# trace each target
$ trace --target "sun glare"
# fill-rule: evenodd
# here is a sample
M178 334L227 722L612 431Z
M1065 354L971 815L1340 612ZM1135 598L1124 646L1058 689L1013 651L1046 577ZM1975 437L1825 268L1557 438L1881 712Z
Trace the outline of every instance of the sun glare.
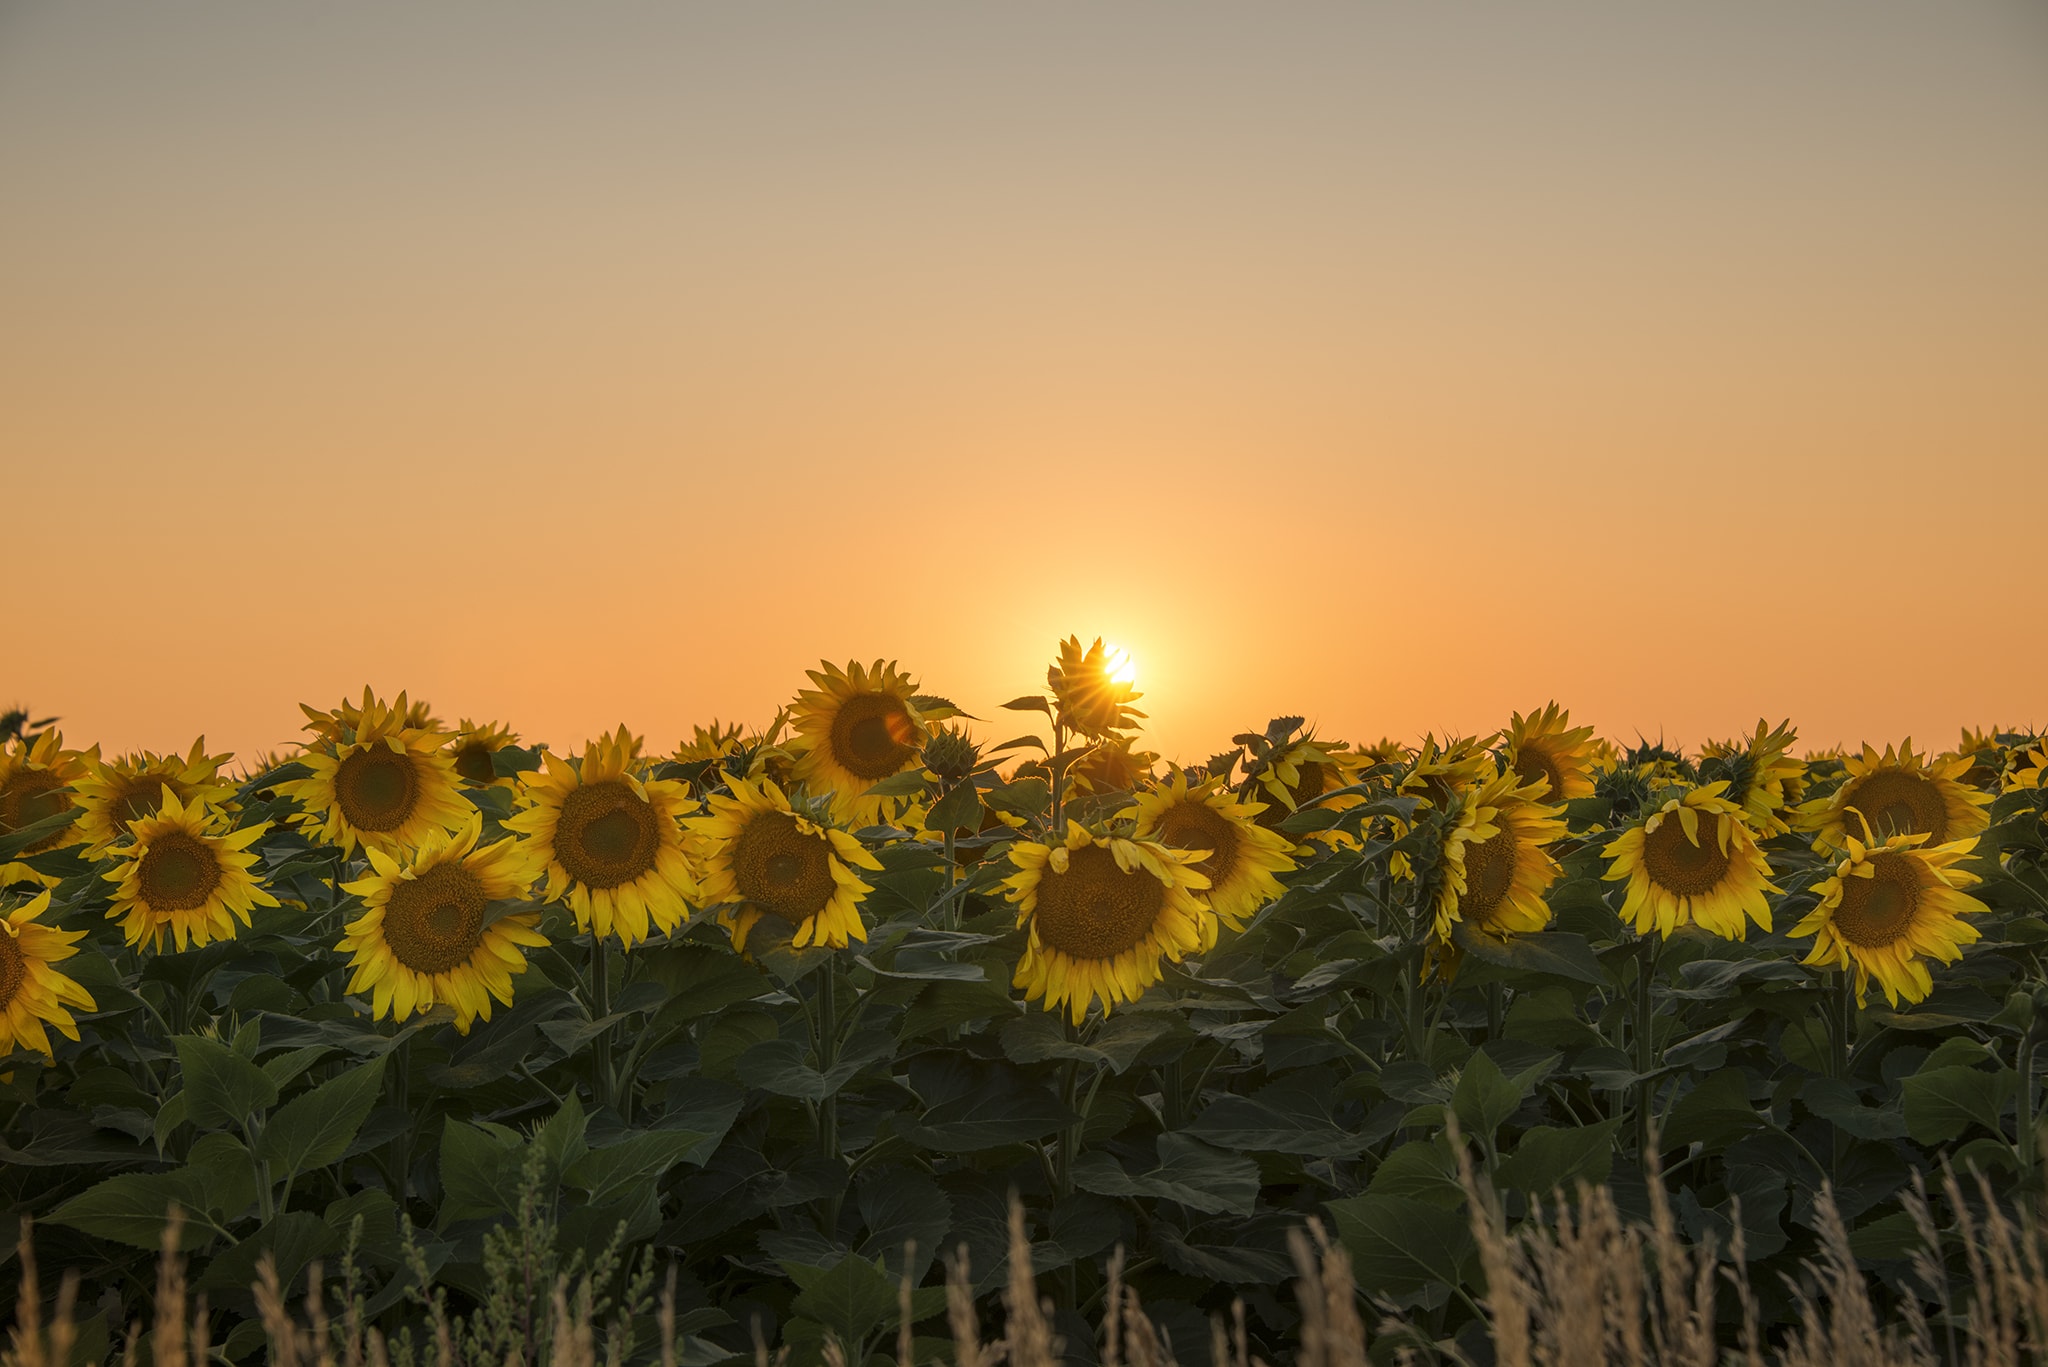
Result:
M1130 684L1135 682L1137 675L1137 669L1135 661L1128 650L1121 646L1112 643L1107 646L1107 661L1111 680L1119 683Z

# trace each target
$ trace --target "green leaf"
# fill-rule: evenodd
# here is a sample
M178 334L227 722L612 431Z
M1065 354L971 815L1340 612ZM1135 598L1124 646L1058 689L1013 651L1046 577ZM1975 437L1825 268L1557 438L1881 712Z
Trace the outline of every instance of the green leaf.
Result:
M1225 1150L1270 1152L1325 1157L1357 1157L1373 1142L1370 1136L1350 1132L1339 1123L1331 1109L1335 1090L1317 1073L1302 1079L1289 1077L1261 1088L1247 1096L1223 1095L1208 1105L1184 1131Z
M1869 1140L1902 1138L1908 1135L1908 1127L1902 1110L1897 1104L1880 1107L1865 1106L1854 1086L1840 1079L1816 1077L1809 1080L1801 1090L1801 1099L1810 1111L1857 1138Z
M205 1208L198 1177L183 1168L169 1172L120 1174L102 1181L62 1204L46 1220L93 1236L151 1251L159 1249L168 1210L175 1204L194 1214L202 1214Z
M261 1065L263 1070L280 1092L307 1069L326 1055L334 1051L334 1045L316 1044L293 1049L272 1058Z
M1711 1151L1745 1134L1766 1127L1766 1122L1749 1099L1749 1076L1740 1069L1729 1068L1710 1074L1678 1101L1660 1137L1665 1147L1679 1147L1702 1141Z
M568 1185L584 1192L593 1206L616 1198L643 1184L650 1186L678 1162L690 1161L701 1165L718 1138L688 1130L654 1130L637 1132L601 1148L590 1149L564 1170L563 1179Z
M899 1124L898 1132L912 1143L941 1152L971 1152L1040 1139L1074 1123L1080 1118L1047 1089L1022 1078L990 1077L964 1095L953 1096L929 1108L919 1120Z
M860 1250L865 1257L878 1258L892 1277L904 1275L903 1258L906 1241L915 1243L916 1254L908 1272L916 1282L942 1250L943 1242L953 1223L953 1205L934 1180L918 1168L894 1167L864 1176L858 1192L858 1205L867 1233Z
M1442 1209L1454 1210L1463 1208L1469 1199L1460 1181L1455 1160L1444 1137L1435 1139L1411 1141L1398 1147L1377 1166L1367 1187L1367 1194L1404 1198Z
M257 1151L258 1157L273 1164L273 1178L286 1178L339 1161L371 1112L380 1093L385 1061L381 1056L349 1070L299 1096L276 1111L265 1125Z
M1261 1189L1257 1164L1245 1156L1226 1153L1187 1135L1169 1132L1158 1139L1157 1166L1140 1174L1128 1174L1111 1155L1098 1150L1079 1154L1073 1162L1074 1185L1099 1195L1170 1200L1193 1209L1218 1214L1250 1215Z
M63 831L82 816L84 810L75 806L60 811L0 836L0 863L9 862L27 848Z
M971 834L979 829L982 818L982 807L979 794L973 782L959 782L932 806L925 822L926 829L940 833L965 830Z
M154 1140L160 1154L167 1148L169 1140L178 1128L187 1122L187 1104L184 1091L180 1091L167 1098L159 1110L154 1123Z
M439 1165L442 1199L437 1216L437 1227L443 1229L457 1220L493 1216L509 1212L517 1175L516 1139L492 1133L461 1121L449 1120L443 1128Z
M302 1211L281 1214L250 1236L215 1256L197 1282L198 1289L209 1291L246 1292L258 1279L258 1265L267 1252L273 1259L281 1285L288 1290L312 1261L340 1250L341 1244L324 1219Z
M571 1090L557 1112L536 1131L532 1142L547 1158L551 1171L557 1178L589 1151L585 1137L588 1121L578 1094Z
M705 945L685 943L635 951L636 969L667 988L671 999L662 1008L657 1020L660 1026L713 1013L728 1006L763 996L772 986L759 970L736 954Z
M882 779L864 791L863 797L895 797L922 794L927 788L929 783L922 768L914 767Z
M1574 1191L1580 1182L1597 1185L1607 1182L1613 1162L1613 1138L1621 1122L1618 1118L1579 1127L1565 1128L1537 1126L1523 1133L1510 1152L1506 1153L1496 1169L1495 1180L1502 1186L1545 1198L1557 1190Z
M1037 710L1049 716L1053 715L1051 705L1048 699L1041 695L1023 695L1000 705L1007 710Z
M1352 1256L1354 1274L1360 1288L1369 1295L1409 1293L1435 1283L1457 1286L1468 1283L1468 1264L1473 1260L1474 1244L1465 1212L1448 1210L1403 1197L1369 1194L1328 1203L1341 1239Z
M196 1035L184 1035L174 1038L183 1076L187 1119L202 1129L237 1128L251 1115L276 1103L279 1087L262 1068L219 1041Z
M1461 1071L1451 1097L1451 1108L1470 1135L1491 1138L1498 1129L1521 1105L1537 1084L1554 1067L1555 1059L1546 1060L1520 1072L1511 1078L1504 1074L1483 1049L1473 1053Z
M896 1282L876 1264L851 1253L827 1270L791 1263L783 1265L802 1290L790 1305L794 1313L817 1322L836 1335L851 1355L858 1353L872 1334L897 1317L898 1291Z
M1925 1145L1947 1143L1960 1137L1973 1122L2002 1135L2002 1117L2017 1088L2016 1076L2010 1069L1992 1073L1965 1066L1924 1068L1903 1080L1903 1110L1908 1133L1914 1142Z
M1504 941L1488 934L1471 931L1466 922L1459 922L1454 933L1457 944L1473 957L1495 967L1603 986L1611 981L1584 936L1564 931L1543 931L1515 935Z

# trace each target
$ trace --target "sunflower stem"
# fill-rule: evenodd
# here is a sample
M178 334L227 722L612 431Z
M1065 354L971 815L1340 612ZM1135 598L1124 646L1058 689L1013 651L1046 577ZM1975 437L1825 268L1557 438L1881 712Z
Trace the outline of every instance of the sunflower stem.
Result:
M1064 794L1066 767L1062 762L1066 754L1067 733L1064 724L1056 717L1053 723L1053 729L1055 746L1052 761L1051 834L1056 840L1064 837Z
M609 1004L608 959L604 936L593 931L592 939L590 1004L593 1022L603 1022L610 1015ZM606 1026L598 1031L592 1041L592 1083L594 1103L599 1109L613 1103L609 1061L610 1029Z
M393 1195L402 1211L409 1196L409 1172L411 1157L411 1125L399 1127L391 1142L390 1157ZM409 1085L411 1036L408 1032L391 1049L393 1103L398 1110L410 1113Z
M2018 1095L2015 1110L2015 1151L2022 1177L2031 1176L2037 1155L2036 1115L2033 1104L2035 1059L2037 1048L2035 1028L2030 1024L2023 1033L2017 1052Z
M1634 1040L1634 1066L1639 1079L1636 1085L1636 1102L1639 1161L1647 1165L1650 1159L1655 1083L1647 1076L1655 1069L1653 989L1662 937L1660 931L1652 930L1640 937Z
M817 1048L820 1072L829 1075L837 1063L838 1043L838 995L839 957L835 952L819 978L817 1026L818 1034ZM839 1112L837 1095L835 1091L821 1099L819 1111L819 1143L821 1155L830 1163L840 1161ZM843 1193L835 1193L827 1202L826 1233L837 1228Z

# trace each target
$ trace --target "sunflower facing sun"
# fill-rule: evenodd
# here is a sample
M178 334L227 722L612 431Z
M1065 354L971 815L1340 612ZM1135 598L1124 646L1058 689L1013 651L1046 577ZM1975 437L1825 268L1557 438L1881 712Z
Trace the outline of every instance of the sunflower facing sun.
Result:
M349 708L354 725L299 757L312 770L308 777L276 785L278 794L299 800L304 810L299 818L311 837L352 854L359 845L396 853L418 847L431 835L459 828L474 808L462 794L453 759L442 747L444 734L408 725L398 703L388 707L368 695L360 712Z
M47 889L14 909L0 912L0 1059L22 1048L55 1058L44 1027L51 1026L73 1042L81 1039L70 1008L96 1012L96 1002L86 989L53 966L77 953L76 942L84 937L84 931L65 931L42 923L40 918L51 906L51 894Z
M1936 761L1914 752L1909 738L1895 750L1888 744L1882 754L1870 745L1844 759L1844 779L1833 793L1802 808L1807 828L1817 832L1814 848L1841 850L1852 834L1863 834L1864 823L1879 842L1892 834L1921 834L1930 848L1978 836L1988 828L1991 796L1962 782L1972 763L1968 756Z
M188 808L198 802L220 808L233 796L235 786L219 778L220 769L232 756L207 756L203 737L195 742L186 756L141 752L102 762L94 750L84 757L87 773L76 783L76 801L82 812L77 825L91 851L101 851L125 834L135 819L156 813L166 787Z
M1198 897L1210 880L1192 866L1202 855L1199 850L1173 850L1159 843L1097 835L1076 821L1060 845L1021 841L1011 846L1007 856L1017 871L1003 880L1007 896L1019 905L1019 927L1029 927L1028 940L1012 981L1032 1002L1043 998L1048 1012L1065 1007L1076 1026L1098 1000L1106 1016L1116 1003L1136 1001L1161 975L1161 959L1176 962L1215 943L1216 916Z
M812 793L831 793L834 818L851 825L870 825L880 819L884 799L864 796L874 785L915 765L927 732L916 702L916 683L895 666L878 660L870 668L851 661L844 671L824 661L820 670L806 671L817 688L801 691L791 717L796 735L790 746L797 755L792 777Z
M1726 782L1715 782L1688 791L1622 832L1604 852L1611 865L1603 878L1628 883L1621 917L1643 935L1654 929L1667 935L1682 926L1693 923L1725 939L1745 939L1748 920L1769 932L1773 923L1765 893L1781 891L1770 883L1770 867L1739 807L1725 798Z
M404 863L375 847L368 850L371 874L343 886L364 901L366 911L348 925L337 949L350 956L350 993L371 992L373 1018L399 1021L442 1004L454 1009L456 1029L466 1036L476 1018L491 1019L492 1003L512 1004L512 976L527 970L523 947L545 947L538 912L514 912L492 918L491 902L524 896L537 874L528 842L505 838L479 850L481 815L476 813L459 832L431 834Z
M880 871L882 864L851 835L800 814L772 781L730 780L731 794L709 797L710 815L687 822L703 874L703 901L716 905L736 949L744 951L750 933L763 917L773 917L789 926L793 946L839 949L868 937L858 908L872 888L854 870Z
M685 851L680 818L697 808L682 782L642 778L641 742L622 725L613 734L589 743L579 764L542 752L543 769L521 775L520 808L504 825L531 838L549 901L567 901L580 929L603 937L615 934L627 949L649 937L650 923L664 932L676 929L688 915L685 900L696 894L696 879Z
M226 815L197 802L186 807L173 792L164 791L158 811L130 822L131 843L114 848L115 866L101 876L116 885L111 912L129 945L160 951L168 939L181 951L234 937L236 920L248 926L252 907L280 905L250 870L257 857L247 849L265 833L261 823L231 831Z
M456 736L446 745L456 773L462 783L472 788L499 788L516 792L518 785L516 778L497 774L494 756L499 752L517 744L518 736L508 727L495 722L479 723L464 717Z
M34 737L19 738L0 749L0 835L9 835L74 808L73 786L88 772L83 755L63 748L61 733L47 730ZM87 838L77 821L31 843L19 852L22 856L44 853L81 843ZM24 862L0 864L0 886L22 881L52 887L59 879L36 871Z
M1547 785L1541 798L1555 805L1590 796L1595 789L1591 776L1593 727L1572 728L1569 723L1569 714L1554 701L1526 717L1516 712L1506 737L1506 767L1516 773L1524 784L1542 781Z
M1165 783L1136 795L1136 839L1155 841L1173 849L1205 851L1208 855L1189 866L1210 880L1204 899L1223 922L1236 931L1261 907L1284 891L1276 876L1296 867L1286 838L1257 824L1262 804L1245 801L1224 789L1221 777L1190 786L1184 773L1176 769Z
M1900 834L1867 842L1852 835L1844 838L1846 853L1831 876L1816 887L1821 903L1790 932L1795 936L1814 936L1814 946L1803 962L1820 967L1854 968L1859 1002L1874 978L1892 1006L1924 1000L1933 990L1926 958L1952 964L1961 957L1962 947L1980 939L1981 931L1959 918L1988 912L1987 905L1962 891L1979 880L1956 866L1977 844L1974 837L1935 846L1924 845L1925 836Z
M1525 783L1521 775L1512 771L1496 776L1471 793L1445 840L1443 880L1434 906L1433 931L1439 948L1452 948L1454 928L1459 923L1498 939L1542 930L1549 924L1551 912L1542 894L1559 875L1560 866L1544 847L1567 834L1561 808L1539 801L1548 791L1547 778Z

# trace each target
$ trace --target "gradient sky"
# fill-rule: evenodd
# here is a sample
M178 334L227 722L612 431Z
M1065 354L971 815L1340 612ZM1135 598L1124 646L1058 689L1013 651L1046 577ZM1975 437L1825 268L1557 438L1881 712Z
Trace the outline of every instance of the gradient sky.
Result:
M1913 734L1946 745L1963 722L2048 723L2043 537L2048 524L2048 13L2034 0L1716 0L1710 4L776 4L0 0L0 438L9 608L0 693L62 715L72 743L254 749L295 735L298 701L407 687L449 716L501 717L560 744L624 719L665 749L697 719L764 720L819 658L893 656L1009 734L995 704L1040 682L1056 637L1106 635L1135 654L1159 750L1193 759L1277 711L1302 711L1341 737L1487 729L1553 696L1608 733L1694 740L1789 714L1812 743Z

